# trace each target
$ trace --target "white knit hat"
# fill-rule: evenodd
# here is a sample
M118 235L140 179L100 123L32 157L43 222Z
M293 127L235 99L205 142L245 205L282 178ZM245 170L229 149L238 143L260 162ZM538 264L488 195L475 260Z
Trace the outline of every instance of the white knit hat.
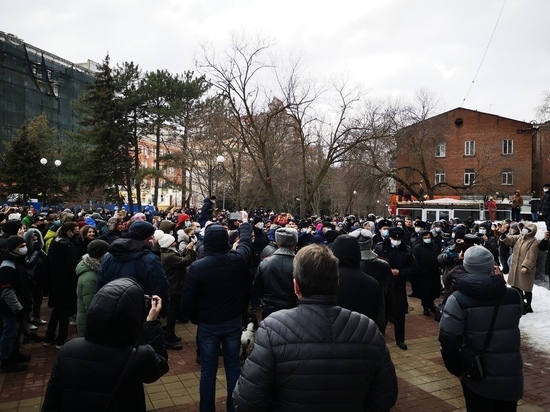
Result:
M171 235L167 234L165 234L159 239L158 240L159 246L162 248L168 248L175 242L175 238Z

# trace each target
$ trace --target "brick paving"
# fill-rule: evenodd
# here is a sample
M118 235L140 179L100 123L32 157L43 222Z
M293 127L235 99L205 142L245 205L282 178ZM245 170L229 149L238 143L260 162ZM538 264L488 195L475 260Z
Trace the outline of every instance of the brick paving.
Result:
M407 317L406 323L407 351L401 351L394 343L392 325L387 328L387 341L397 372L399 384L399 398L392 411L465 411L462 392L458 379L447 372L439 353L439 345L437 339L438 323L422 314L420 303L417 299L410 298L409 302L412 309ZM158 381L152 384L145 385L146 392L147 410L164 412L181 411L198 411L200 365L195 363L195 337L196 327L191 324L178 324L176 330L183 340L183 351L169 351L170 371ZM17 411L22 412L39 410L57 351L54 347L44 348L41 343L23 345L22 352L33 354L26 372L7 374L0 374L0 411ZM550 411L550 357L523 343L522 350L524 360L525 390L524 396L519 404L518 411L525 412ZM221 357L217 386L217 410L225 411L225 380ZM47 320L50 311L45 308L43 315ZM45 326L39 326L39 333L45 334ZM75 337L75 328L71 327L72 337Z

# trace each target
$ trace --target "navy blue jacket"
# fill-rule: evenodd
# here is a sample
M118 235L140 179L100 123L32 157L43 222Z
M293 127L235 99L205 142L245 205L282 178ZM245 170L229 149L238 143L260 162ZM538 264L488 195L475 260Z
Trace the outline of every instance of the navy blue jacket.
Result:
M164 301L163 312L169 300L169 284L162 266L160 257L154 253L146 243L128 238L121 238L116 240L110 245L108 254L106 254L98 270L98 279L97 277L98 290L107 283L115 279L124 278L130 278L135 279L142 288L145 294L151 295L157 295Z

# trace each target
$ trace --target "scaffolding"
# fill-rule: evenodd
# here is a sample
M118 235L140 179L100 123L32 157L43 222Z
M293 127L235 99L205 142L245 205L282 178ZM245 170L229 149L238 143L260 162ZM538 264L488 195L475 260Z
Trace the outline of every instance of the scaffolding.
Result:
M68 132L75 131L78 126L77 121L77 115L72 108L72 104L86 89L95 79L93 71L26 43L14 35L0 31L0 141L10 140L25 121L44 114L48 120L49 126L58 130L60 139L65 140Z

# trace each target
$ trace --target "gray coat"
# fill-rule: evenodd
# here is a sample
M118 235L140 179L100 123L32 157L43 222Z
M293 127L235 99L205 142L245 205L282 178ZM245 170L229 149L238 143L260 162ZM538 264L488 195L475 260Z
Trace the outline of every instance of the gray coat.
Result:
M448 371L457 376L462 376L463 382L470 390L482 396L492 399L508 401L516 401L522 398L523 391L523 367L520 349L520 336L519 323L523 310L522 298L517 290L506 287L504 280L501 276L489 274L476 274L466 273L457 280L457 291L450 295L445 305L440 323L439 338L442 356ZM481 349L484 344L496 301L501 302L492 337L485 352L484 361L486 376L481 380L472 380L463 375L461 368L460 351L462 347Z

